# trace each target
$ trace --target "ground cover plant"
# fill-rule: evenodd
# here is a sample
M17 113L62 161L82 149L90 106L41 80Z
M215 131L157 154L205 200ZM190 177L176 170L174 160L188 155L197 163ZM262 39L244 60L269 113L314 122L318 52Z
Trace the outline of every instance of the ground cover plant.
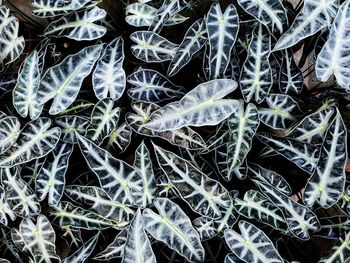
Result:
M263 263L298 262L344 263L350 256L350 192L347 141L349 123L350 63L350 0L306 0L302 1L262 0L209 1L189 0L142 0L137 1L85 0L10 0L0 2L0 262L22 263L79 262L234 262Z

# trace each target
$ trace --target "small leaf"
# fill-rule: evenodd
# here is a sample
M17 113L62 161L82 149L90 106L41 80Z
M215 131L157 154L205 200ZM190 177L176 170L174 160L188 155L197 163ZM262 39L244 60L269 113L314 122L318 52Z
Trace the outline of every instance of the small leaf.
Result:
M0 154L4 153L4 152L12 146L16 141L20 133L20 123L17 117L9 116L10 117L5 117L0 119Z
M76 251L71 255L63 260L62 263L81 263L85 262L93 251L96 245L98 240L99 234L97 234L91 238L85 243Z

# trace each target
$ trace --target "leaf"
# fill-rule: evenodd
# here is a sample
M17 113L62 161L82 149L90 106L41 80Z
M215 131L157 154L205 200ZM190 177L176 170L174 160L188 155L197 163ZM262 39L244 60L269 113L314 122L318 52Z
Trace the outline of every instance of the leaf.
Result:
M188 29L172 60L169 65L168 69L167 74L170 77L178 73L185 65L189 63L193 56L204 46L207 41L207 36L205 20L203 19L199 19L193 23Z
M160 7L154 14L154 18L149 28L152 31L158 33L160 32L165 22L171 17L175 15L187 6L187 1L183 0L165 0Z
M41 0L31 0L30 5L34 8L35 8L32 12L33 15L39 17L47 18L48 17L53 17L61 15L67 14L75 10L79 9L83 7L88 3L92 1L90 0L73 0L70 2L61 1Z
M331 107L322 108L313 113L309 114L294 127L291 128L288 132L288 137L294 138L299 141L314 144L322 144L324 139L325 134L331 122L331 120L334 114L334 109Z
M2 224L6 226L8 225L8 221L7 216L13 221L16 219L16 215L12 209L11 208L7 200L6 199L6 195L4 190L3 187L0 186L0 224Z
M4 153L0 157L0 167L12 167L18 164L25 163L38 158L45 156L49 153L55 148L61 134L60 128L56 127L50 129L51 124L51 120L48 118L40 118L30 122L28 122L21 132L15 144L14 144Z
M138 147L135 153L135 157L133 165L139 172L142 177L143 183L143 189L141 192L137 192L135 196L135 202L139 207L144 208L148 206L152 205L153 200L156 196L156 185L152 162L151 160L150 153L147 147L143 141Z
M125 244L122 262L139 263L156 263L157 261L151 246L151 244L144 229L144 225L143 220L140 209L138 209L134 218L134 219L129 228L127 240Z
M35 50L27 56L22 65L15 88L13 90L13 105L18 113L24 118L25 118L29 115L31 119L35 119L39 117L41 113L42 109L42 105L39 104L36 98L38 89L40 84L40 79L41 75L38 63L39 63L37 50Z
M119 152L124 152L129 145L131 141L132 132L131 128L124 123L119 127L113 129L108 139L107 146L107 150L111 147L115 150Z
M290 49L285 49L284 54L282 62L279 73L279 88L282 93L286 94L293 93L298 94L302 91L303 87L304 79L303 74L301 70L296 64L294 60L293 54Z
M240 230L240 234L233 230L229 229L225 230L225 240L229 247L232 252L241 259L247 262L257 263L261 262L272 263L283 263L284 261L270 240L263 231L251 224L245 221L241 220L238 225Z
M98 253L93 259L98 260L104 261L109 260L114 258L118 258L123 257L124 249L127 238L128 230L125 228L119 232L112 243L103 251Z
M349 30L348 26L350 22L350 7L349 2L344 2L339 9L332 25L328 38L321 51L317 57L316 64L316 74L317 78L323 82L325 82L333 75L334 75L339 86L340 86L346 91L350 90L349 80L350 82L350 73L346 71L350 67L349 60L349 56L350 48L347 44L350 39L349 34Z
M17 117L9 116L10 117L5 117L0 119L0 154L4 153L4 152L12 146L16 141L19 135L21 126L19 121Z
M113 228L120 229L128 223L122 222L124 223L119 223L109 220L102 216L98 214L73 205L69 202L63 201L58 204L58 205L53 207L54 211L50 213L54 217L53 221L58 223L62 227L67 226L71 226L75 228L80 228L88 230L100 230L108 228Z
M19 58L23 51L25 46L25 41L23 36L18 36L19 30L19 23L17 19L11 16L7 21L5 18L5 22L1 31L0 46L0 71L2 71L4 67L11 63Z
M125 19L128 24L137 27L149 27L154 19L157 9L151 6L144 3L132 3L127 6L126 11L126 15ZM166 26L170 26L182 23L188 19L188 17L181 16L180 14L177 14L172 17L171 17L163 24Z
M185 93L185 88L181 87L175 85L168 79L158 72L154 70L146 69L140 69L135 72L127 77L127 82L135 87L133 87L128 90L128 95L132 98L139 101L150 102L155 102L155 103L175 98L180 99Z
M131 40L137 44L131 46L131 51L134 56L139 59L145 62L162 62L173 59L175 55L178 45L173 43L157 34L153 32L147 31L138 31L131 34L130 37Z
M283 34L275 45L273 51L277 51L279 50L286 49L293 46L302 40L316 33L325 27L330 26L339 6L339 0L329 0L321 2L316 0L306 0L302 9L297 15L289 29Z
M61 63L50 68L45 72L42 78L41 84L38 91L38 95L37 99L39 104L44 104L50 100L54 99L50 108L49 113L52 115L56 115L63 112L65 110L74 102L79 92L84 79L89 75L100 54L102 45L97 45L93 46L89 46L77 53L66 57Z
M28 184L26 184L20 176L18 170L15 168L6 168L1 170L1 182L4 188L5 192L5 198L9 205L12 211L16 213L17 215L25 217L28 216L33 216L39 214L41 209L39 202L35 193Z
M212 219L205 217L198 217L193 221L193 225L196 230L199 234L200 238L202 242L210 239L217 235L217 230L214 225L214 221Z
M89 140L77 134L80 148L89 167L96 175L102 188L113 201L117 201L125 205L128 205L134 203L134 196L135 192L139 192L143 190L142 178L138 171L123 161L114 158L111 154L99 147Z
M257 183L262 191L270 200L275 205L280 209L284 216L289 229L296 237L302 240L307 240L311 237L309 231L315 232L319 231L320 227L319 221L314 213L306 207L290 199L285 195L278 191L273 187L264 183Z
M338 201L344 191L346 178L345 170L347 161L347 130L338 109L336 115L326 134L324 142L321 149L319 162L315 171L308 181L303 194L303 202L310 207L317 203L324 208L329 208Z
M259 221L272 227L278 230L286 230L286 224L284 220L283 216L280 210L264 196L259 192L254 190L250 190L245 192L243 200L236 198L234 200L234 206L236 210L239 214L244 216L250 219L254 219Z
M166 198L155 198L154 204L158 212L158 214L147 208L143 212L143 218L146 231L150 233L155 239L164 242L170 249L174 250L189 261L201 262L204 261L205 253L198 234L193 227L190 220L182 209L178 205Z
M76 100L65 110L59 114L57 115L62 116L63 116L71 114L76 114L84 111L95 105L95 104L85 100L78 100L80 99Z
M255 134L260 123L258 112L256 105L249 103L244 111L244 104L242 100L240 100L240 105L237 111L232 114L229 118L227 123L229 128L229 138L227 148L227 154L228 176L230 177L225 179L230 181L232 173L242 165L247 155L251 148L252 141Z
M123 68L124 54L124 42L122 38L118 37L108 44L104 50L103 54L97 62L96 67L92 74L93 87L96 97L100 100L110 97L114 101L118 100L123 94L125 87L126 83L126 79L125 72Z
M134 211L127 206L117 201L111 200L107 195L101 188L94 186L70 185L65 188L65 193L70 199L83 205L87 206L101 216L108 219L118 222L123 222L130 221L134 215Z
M56 252L55 244L56 238L55 232L49 220L43 215L39 215L36 221L36 225L30 218L26 218L21 221L19 228L20 234L22 237L26 247L34 257L35 261L39 263L44 262L46 263L59 261L60 259Z
M240 88L245 102L249 102L253 99L259 104L264 101L266 96L269 92L272 86L273 81L272 74L272 70L269 62L269 58L271 49L271 36L261 23L255 27L253 31L251 40L248 47L248 51L247 57L242 67L240 78Z
M291 124L297 120L297 118L301 113L298 103L291 97L287 95L279 94L270 94L266 96L266 102L269 108L259 108L259 115L262 122L266 125L274 129L284 129L288 128Z
M2 73L0 76L0 98L1 98L7 93L14 88L17 82L18 74L16 73ZM0 11L1 13L1 9Z
M109 136L118 123L120 112L120 108L114 108L114 102L111 98L107 98L98 102L95 106L91 114L91 122L87 129L85 137L98 144L99 144L108 136Z
M223 15L219 3L214 3L209 10L207 15L206 24L208 36L210 50L209 51L209 78L211 79L220 78L225 72L228 66L231 51L236 40L237 35L239 30L239 17L236 9L233 4L229 4Z
M282 34L286 25L288 24L288 20L287 13L283 5L280 0L275 1L273 0L265 0L261 1L249 0L239 0L238 3L247 13L253 16L261 23L268 27L272 33Z
M215 219L220 218L223 211L231 206L231 200L228 191L218 182L212 179L207 176L186 160L181 158L173 153L165 150L158 146L154 145L155 150L158 163L172 184L178 191L182 199L188 203L192 210L204 216Z
M81 263L85 262L93 251L97 243L99 235L99 233L97 234L91 238L85 243L76 251L71 255L63 260L62 263Z
M206 148L205 143L202 137L196 132L190 128L186 127L174 130L168 131L158 132L144 127L144 124L148 121L150 117L152 112L160 108L157 104L139 103L135 103L131 106L136 112L136 114L130 113L126 113L126 121L130 128L134 130L138 134L161 138L169 142L174 145L188 149L196 150Z
M300 142L294 139L276 137L268 134L258 134L257 136L261 142L269 146L276 152L295 164L301 169L311 174L316 169L319 158L319 147L309 144Z
M256 180L260 182L266 183L272 185L280 192L286 195L290 195L292 194L292 190L290 186L286 180L279 174L274 171L266 169L256 164L250 163L248 166L248 177L254 181Z
M82 117L71 115L67 116L65 116L56 118L55 121L56 124L61 127L62 131L62 136L61 140L65 142L71 143L75 143L74 144L78 142L75 133L84 134L86 133L86 129L89 124L89 120Z
M331 251L331 254L327 257L319 261L319 263L337 263L346 262L348 259L350 255L350 232L348 232L345 237L346 238L340 238L337 245L334 246Z
M350 219L346 216L331 216L333 217L328 217L320 218L320 222L321 228L319 232L318 231L317 236L324 237L330 239L337 239L341 237L346 236L346 234L350 229Z
M57 20L52 22L46 27L44 32L44 36L53 37L66 37L77 41L92 40L97 39L101 37L106 33L107 29L103 26L98 25L97 22L100 21L106 17L106 11L96 6L91 9L88 9L77 12L70 13Z
M237 87L237 82L227 79L220 79L202 83L188 93L179 101L170 103L152 113L149 121L143 126L152 130L159 131L174 130L186 126L211 126L216 125L229 117L232 113L236 111L239 105L239 101L231 99L221 99L235 90Z
M36 178L35 183L35 190L37 194L39 201L43 201L48 194L48 204L51 206L57 205L61 198L65 187L65 175L68 168L70 155L72 154L73 150L73 144L62 144L57 146L52 155L53 159L50 161L46 160L40 170Z

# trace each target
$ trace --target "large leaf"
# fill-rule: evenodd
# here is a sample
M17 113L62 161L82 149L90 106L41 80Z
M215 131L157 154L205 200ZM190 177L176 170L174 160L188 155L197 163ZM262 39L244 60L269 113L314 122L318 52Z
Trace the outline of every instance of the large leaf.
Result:
M267 224L278 230L286 230L286 224L282 214L278 208L259 192L254 190L250 190L245 192L243 200L234 197L234 206L238 213L248 218L258 220L265 224Z
M270 94L266 96L266 102L269 108L259 108L259 115L262 122L266 125L274 129L284 129L288 128L291 124L297 120L297 118L301 113L299 106L295 100L291 97L287 95L279 94Z
M321 2L317 0L306 0L302 9L297 15L288 31L283 34L275 45L274 47L274 51L285 49L289 47L293 46L302 40L316 33L323 28L330 26L339 6L339 0L326 0Z
M4 152L15 143L20 133L20 123L17 117L16 117L8 116L10 117L5 117L0 119L0 155Z
M341 196L344 190L346 177L345 173L345 169L347 161L347 129L338 110L335 118L327 131L320 155L320 160L314 173L309 180L305 188L303 195L303 199L304 203L311 207L317 202L322 208L328 208L337 202Z
M90 255L93 251L96 245L98 240L99 234L97 234L91 238L86 242L76 251L71 255L63 260L62 263L83 263Z
M97 24L97 22L105 18L107 13L102 9L96 6L91 9L88 9L66 15L59 19L50 23L46 28L44 32L44 36L55 37L66 37L71 39L80 41L87 40L93 40L102 37L106 33L107 29L103 26Z
M124 43L122 38L118 37L108 44L105 49L101 57L97 62L96 67L93 73L92 77L93 83L93 87L96 97L100 100L104 99L108 97L112 98L114 101L119 99L123 94L125 87L126 83L126 79L125 72L123 68L124 54Z
M135 196L135 203L139 206L143 208L152 205L153 200L156 196L156 190L157 192L155 178L150 153L143 140L136 150L135 155L133 166L138 170L142 177L143 181L143 189L141 192L137 192Z
M307 143L316 144L322 144L324 139L325 134L331 122L332 118L334 114L334 109L331 107L325 107L327 108L322 108L315 112L308 115L295 126L288 131L288 137L292 137L299 141L302 141Z
M236 112L228 119L229 135L229 139L227 147L227 154L228 174L229 178L225 178L230 181L232 173L242 165L247 155L251 148L252 141L255 134L260 123L258 112L256 105L249 103L244 111L244 102L241 99L240 106Z
M75 206L69 202L63 201L65 202L60 202L57 206L53 206L54 210L51 214L54 218L54 223L55 221L62 227L67 226L71 226L75 228L80 228L88 230L100 230L108 228L113 228L120 229L128 225L125 222L119 223L110 220L98 214L88 210L86 210L80 207Z
M165 0L160 7L156 12L154 15L154 18L149 28L149 30L151 30L157 33L159 33L167 20L179 12L187 6L187 1L183 0Z
M135 201L133 195L137 192L143 191L143 184L142 177L137 170L126 163L113 157L111 154L99 147L89 140L77 134L80 148L90 168L96 175L103 189L113 201L117 201L126 205L131 204Z
M316 74L318 79L325 82L333 75L334 75L338 84L347 91L350 91L350 73L348 70L350 66L349 60L350 58L349 51L350 53L350 48L348 44L350 40L350 32L349 28L350 18L350 5L349 1L345 1L341 6L332 25L328 39L324 45L321 51L317 57L316 66Z
M152 249L151 244L144 229L144 225L143 220L140 209L136 213L136 214L129 228L127 240L125 244L122 262L129 263L156 263L157 261Z
M320 230L320 224L315 214L310 210L306 207L296 202L280 192L279 192L272 186L265 183L258 183L258 184L262 191L270 200L275 205L281 210L284 216L289 229L296 237L302 240L307 240L311 237L309 231L316 232Z
M135 57L146 62L161 62L173 59L175 55L178 45L171 42L157 34L153 32L147 31L137 31L130 35L131 40L137 44L131 46L131 51Z
M39 87L37 99L40 104L44 104L50 100L54 99L50 108L49 112L52 116L60 113L67 109L75 100L79 93L83 81L90 73L101 52L102 45L95 45L87 47L75 54L66 57L61 63L50 68L43 75L40 87Z
M283 263L284 261L268 237L263 231L256 227L252 224L242 220L238 225L240 230L240 234L235 231L231 229L225 230L225 240L229 247L231 251L241 259L246 262L255 263Z
M33 256L36 262L40 263L44 262L45 263L56 262L60 260L59 256L56 253L55 240L56 242L56 235L54 230L49 220L43 215L39 215L36 220L36 224L29 218L23 219L19 227L19 232L22 237L26 247L30 252Z
M232 92L237 88L237 82L227 79L220 79L202 83L188 93L179 101L167 104L167 105L157 110L150 116L150 120L143 126L156 131L174 130L186 126L197 126L216 125L229 117L232 113L236 111L239 105L239 101L232 99L222 99L227 95Z
M165 150L158 146L154 145L158 163L172 184L178 191L182 199L186 201L194 211L204 216L218 219L225 210L231 206L231 199L227 190L218 182L212 179L207 176L186 160L181 158L173 153Z
M265 144L269 146L276 152L295 164L300 168L309 173L312 173L316 169L319 158L319 148L316 146L298 141L294 139L284 138L277 137L269 134L258 134L258 138Z
M225 72L227 68L229 63L231 50L236 40L239 28L239 17L236 9L234 5L232 4L229 5L223 14L219 3L214 3L209 10L206 22L210 50L209 51L209 78L211 79L218 78L222 77Z
M63 1L41 0L31 0L30 5L35 8L32 12L34 16L43 17L53 17L66 14L83 7L88 3L92 1L90 0L73 0L69 2Z
M271 32L279 34L283 33L284 29L288 22L287 13L283 5L280 0L264 0L260 1L254 0L239 0L238 3L245 11L256 18L260 22L270 28Z
M18 164L25 163L38 158L45 156L52 151L55 147L58 141L61 134L61 129L56 127L50 129L51 124L51 120L48 118L40 118L38 119L27 123L27 125L23 129L20 134L15 144L14 144L6 151L0 157L0 167L10 167L14 166Z
M18 215L23 217L37 215L41 210L39 202L35 193L28 184L26 184L24 180L20 177L18 170L15 168L6 168L1 170L1 181L5 191L5 198L9 205L12 210Z
M130 113L126 113L126 121L129 126L138 134L161 138L169 142L174 145L188 149L196 150L206 148L205 143L202 137L196 132L189 127L185 127L175 130L158 132L144 127L144 124L150 119L151 113L159 108L159 106L155 104L140 103L132 104L132 108L136 111L136 114Z
M169 77L174 75L180 70L187 64L189 63L192 58L205 44L207 40L206 25L204 19L199 19L192 24L187 31L172 60L169 65L167 73Z
M269 92L272 86L273 81L272 76L272 70L269 62L269 58L271 49L271 37L269 33L261 23L254 28L252 37L248 48L248 52L247 57L242 67L240 78L240 87L245 101L248 102L254 99L257 103L261 103Z
M95 106L91 114L91 122L87 129L86 138L87 138L96 143L99 144L110 134L117 125L119 119L120 111L119 107L114 108L114 102L111 98L107 98L98 102Z
M29 115L31 119L36 119L41 113L42 109L42 105L39 104L36 98L38 89L40 84L40 80L41 74L39 68L38 61L38 54L35 49L24 61L21 67L16 86L13 90L13 105L18 113L24 118L25 118Z
M204 261L205 253L198 234L193 227L189 218L186 214L178 205L166 198L158 198L154 200L154 204L158 212L158 214L148 208L143 211L143 219L146 230L156 239L165 243L169 247L190 261L200 262Z
M185 93L185 88L177 86L157 71L149 69L141 69L128 76L127 80L129 84L135 86L128 90L128 95L132 98L136 100L147 102L154 102L156 103L161 101L175 98L180 99Z
M286 94L290 93L294 93L298 94L302 91L304 82L304 78L301 69L299 68L294 60L294 58L293 54L290 49L286 49L284 52L283 60L280 68L279 75L279 88L282 93Z
M72 154L73 150L73 144L62 144L57 146L52 155L52 160L46 160L40 170L36 178L35 183L35 190L40 201L43 201L48 194L48 203L50 206L57 205L61 198L62 197L65 185L65 174L68 168L70 155Z
M88 186L72 185L65 188L65 193L68 197L74 201L84 205L87 205L89 208L105 218L110 219L117 222L121 222L130 221L134 214L133 210L127 206L116 201L110 199L107 195L101 188L94 186Z

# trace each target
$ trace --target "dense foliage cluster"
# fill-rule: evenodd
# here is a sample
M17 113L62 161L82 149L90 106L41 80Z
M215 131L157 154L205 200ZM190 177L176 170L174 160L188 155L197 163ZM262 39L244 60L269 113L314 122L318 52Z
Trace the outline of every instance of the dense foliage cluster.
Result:
M350 120L348 112L350 85L350 0L237 0L233 1L165 0L114 1L110 0L41 0L21 1L7 0L0 4L0 255L0 262L23 263L80 262L225 262L272 263L297 262L344 263L350 255L350 185L347 179L347 132Z

